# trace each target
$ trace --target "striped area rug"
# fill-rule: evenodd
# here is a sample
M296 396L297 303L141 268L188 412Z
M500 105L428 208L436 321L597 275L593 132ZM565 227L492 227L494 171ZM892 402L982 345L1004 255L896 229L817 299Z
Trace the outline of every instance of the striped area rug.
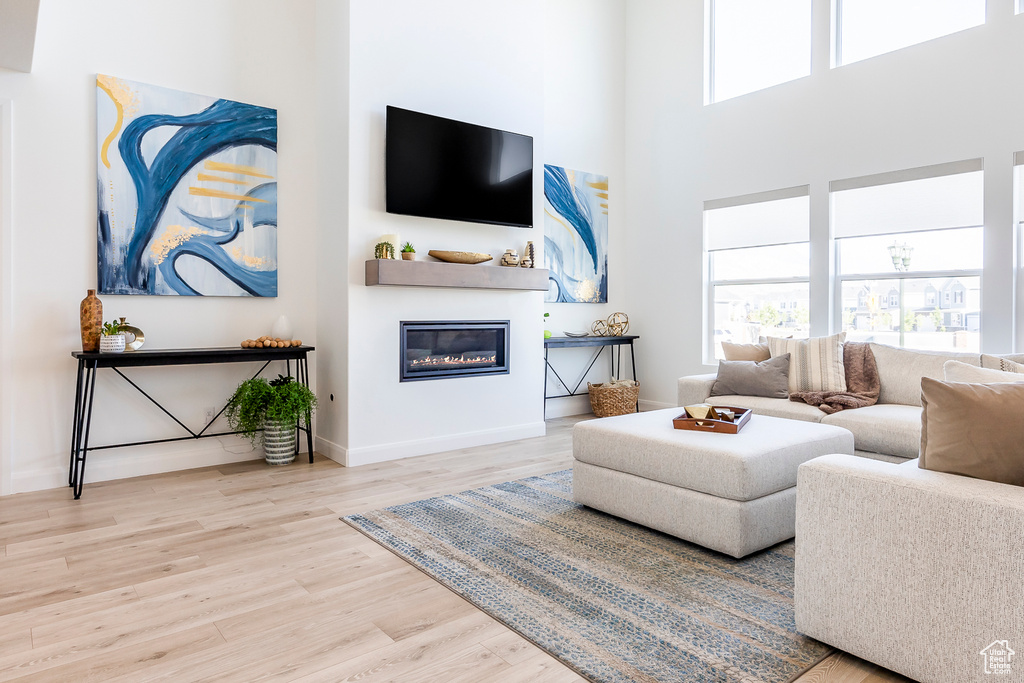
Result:
M345 517L344 521L402 557L591 680L602 683L667 682L785 683L830 653L828 646L796 633L793 610L793 542L784 543L739 561L571 502L571 470L544 475Z

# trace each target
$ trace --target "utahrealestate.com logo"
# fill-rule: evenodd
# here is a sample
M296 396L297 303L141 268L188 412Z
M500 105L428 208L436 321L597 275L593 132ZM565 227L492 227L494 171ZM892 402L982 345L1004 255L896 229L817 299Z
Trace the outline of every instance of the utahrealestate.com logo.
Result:
M1016 653L1010 648L1007 640L996 640L978 653L985 658L984 673L998 675L1011 673L1011 665L1013 658Z

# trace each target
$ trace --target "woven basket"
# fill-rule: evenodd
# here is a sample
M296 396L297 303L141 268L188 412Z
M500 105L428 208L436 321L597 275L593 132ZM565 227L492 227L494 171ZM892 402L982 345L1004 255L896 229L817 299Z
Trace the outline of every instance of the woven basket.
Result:
M639 381L631 384L594 384L588 383L589 394L593 413L600 418L627 414L636 412L639 389Z

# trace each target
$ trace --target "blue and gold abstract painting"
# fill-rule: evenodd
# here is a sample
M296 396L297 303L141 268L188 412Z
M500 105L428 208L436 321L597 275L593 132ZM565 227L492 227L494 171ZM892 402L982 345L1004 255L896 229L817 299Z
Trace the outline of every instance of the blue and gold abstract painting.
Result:
M608 177L577 171L545 164L544 170L545 221L544 266L549 270L549 287L545 298L545 302L591 303L606 303L608 294L607 268L608 250Z
M103 294L238 296L277 297L277 112L273 109L177 91L98 74L97 83L98 197L98 290Z

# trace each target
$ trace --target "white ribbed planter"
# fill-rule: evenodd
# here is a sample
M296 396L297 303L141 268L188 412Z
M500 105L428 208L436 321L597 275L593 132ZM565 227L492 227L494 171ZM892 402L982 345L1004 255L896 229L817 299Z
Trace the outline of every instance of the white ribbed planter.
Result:
M293 462L296 456L296 424L294 423L268 421L263 432L263 444L267 463L271 465L285 465Z
M109 353L120 353L125 351L126 347L126 337L122 334L117 334L113 335L101 335L99 348L100 352Z

